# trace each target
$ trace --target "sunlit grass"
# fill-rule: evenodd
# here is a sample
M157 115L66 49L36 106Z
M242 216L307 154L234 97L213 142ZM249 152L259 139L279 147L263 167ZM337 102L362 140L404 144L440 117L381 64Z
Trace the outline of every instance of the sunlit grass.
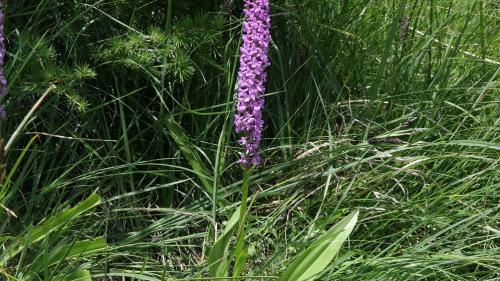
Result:
M333 262L318 276L318 280L498 280L499 252L500 139L498 6L492 1L292 1L272 0L273 21L270 74L266 100L262 166L252 171L249 181L247 224L230 237L229 255L240 245L249 253L241 274L249 280L274 280L292 263L294 257L355 209L360 209L357 225ZM233 1L232 18L228 18L222 1L74 1L8 1L5 33L9 39L6 70L9 82L9 93L0 99L9 112L9 121L0 123L1 137L8 140L40 96L51 84L57 87L37 109L6 154L6 179L0 187L0 280L61 280L89 272L97 280L210 280L208 258L215 239L222 236L230 218L240 205L244 173L237 163L239 148L231 125L240 35L240 5ZM102 201L70 217L60 216L96 192ZM32 241L33 229L47 230L38 241ZM71 256L71 245L91 247ZM68 222L46 226L54 217Z

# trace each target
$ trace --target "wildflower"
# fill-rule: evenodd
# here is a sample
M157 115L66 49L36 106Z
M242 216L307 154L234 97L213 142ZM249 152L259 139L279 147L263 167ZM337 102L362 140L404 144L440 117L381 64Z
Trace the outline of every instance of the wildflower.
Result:
M270 39L270 29L269 0L245 0L244 9L245 19L243 25L243 44L241 48L240 66L238 76L238 98L235 119L236 132L243 134L239 141L240 144L244 146L240 161L243 166L248 167L255 165L259 165L261 161L259 153L259 149L263 127L262 110L264 106L264 99L265 85L267 78L266 68L269 66L268 52Z

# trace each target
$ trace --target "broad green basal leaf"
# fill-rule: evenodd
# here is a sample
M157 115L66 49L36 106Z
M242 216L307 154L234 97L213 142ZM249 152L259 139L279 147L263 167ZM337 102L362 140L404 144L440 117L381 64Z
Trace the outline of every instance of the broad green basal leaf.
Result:
M334 258L342 245L351 233L356 224L359 212L356 210L342 220L326 233L314 242L305 250L298 255L291 264L281 275L278 281L310 281L315 280L316 276L322 272Z

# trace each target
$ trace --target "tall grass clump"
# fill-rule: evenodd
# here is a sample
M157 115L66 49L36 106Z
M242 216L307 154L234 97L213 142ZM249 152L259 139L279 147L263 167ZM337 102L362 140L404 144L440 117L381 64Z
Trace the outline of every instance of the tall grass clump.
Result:
M413 0L394 1L200 0L63 1L59 0L3 1L3 73L7 82L0 97L0 118L0 151L0 280L398 280L499 280L499 243L500 139L498 6L494 1L472 0L423 1ZM268 55L250 68L267 71L265 86L257 89L251 113L246 107L240 66L245 66L245 3L269 3L270 34L259 32L266 44L255 46ZM259 118L252 128L243 128L239 118L247 113ZM246 153L238 141L243 135L259 148ZM251 165L240 165L241 151Z

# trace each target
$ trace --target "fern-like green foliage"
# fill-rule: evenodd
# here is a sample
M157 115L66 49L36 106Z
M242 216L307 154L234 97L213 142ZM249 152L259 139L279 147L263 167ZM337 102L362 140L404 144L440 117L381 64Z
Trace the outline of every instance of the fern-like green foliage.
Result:
M16 95L29 96L41 92L50 84L55 84L58 86L54 92L66 97L70 107L79 111L83 111L88 107L89 103L85 97L85 82L89 79L95 78L96 74L91 67L86 64L78 65L63 64L58 61L58 54L56 49L48 40L45 36L39 36L28 33L23 33L18 36L14 42L17 52L13 62L15 64L20 64L21 66L9 70L11 79L10 83L21 92Z
M158 27L150 27L145 34L135 31L130 31L124 35L113 38L96 56L98 60L105 64L121 65L128 69L159 78L166 74L172 81L185 82L193 75L198 64L197 59L202 57L204 59L201 63L207 62L211 63L219 56L220 44L223 22L222 17L205 15L190 17L178 23L171 33L167 33Z
M182 44L175 41L176 37L168 40L166 34L162 34L155 28L151 28L147 35L143 35L131 32L123 37L118 37L113 39L105 50L97 56L108 63L121 65L133 70L141 72L158 77L165 72L182 82L194 73L194 65Z

